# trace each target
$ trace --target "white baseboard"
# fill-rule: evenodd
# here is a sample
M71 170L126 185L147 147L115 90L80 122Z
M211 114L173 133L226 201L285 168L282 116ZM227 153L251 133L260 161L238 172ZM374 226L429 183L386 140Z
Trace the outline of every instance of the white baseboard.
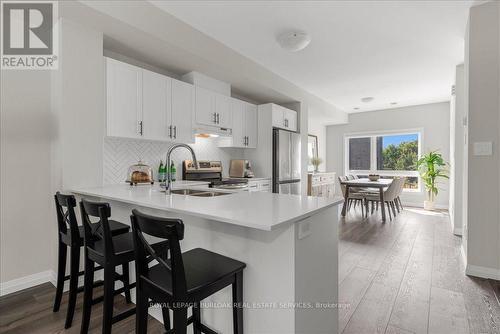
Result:
M50 270L45 271L12 280L5 282L0 284L0 296L4 296L15 292L36 286L44 283L51 282L53 283L53 279L55 276L54 271Z
M498 269L486 267L478 266L467 264L466 267L466 274L472 276L490 279L500 280L500 270Z
M412 202L402 201L403 205L404 206L420 208L423 208L423 202ZM433 206L437 209L443 210L447 210L449 209L448 205L440 204L436 204Z

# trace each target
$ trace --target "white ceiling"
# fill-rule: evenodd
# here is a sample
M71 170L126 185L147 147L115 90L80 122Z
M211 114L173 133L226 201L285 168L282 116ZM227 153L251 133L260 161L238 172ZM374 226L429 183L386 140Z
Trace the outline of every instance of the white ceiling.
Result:
M464 58L464 36L468 10L474 1L407 1L151 1L156 5L197 29L304 89L349 112L366 111L449 100L456 65L462 63ZM276 35L288 29L304 30L311 34L312 40L308 48L296 53L290 53L280 48L276 41ZM359 100L370 95L375 98L371 103L364 103Z

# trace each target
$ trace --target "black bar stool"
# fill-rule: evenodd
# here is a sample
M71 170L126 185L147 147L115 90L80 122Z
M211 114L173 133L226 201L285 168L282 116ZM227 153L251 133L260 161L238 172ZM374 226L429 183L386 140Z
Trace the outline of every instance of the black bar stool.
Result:
M135 314L136 310L133 308L113 316L114 295L124 292L127 303L131 303L130 291L136 284L129 282L129 262L134 261L134 246L133 237L131 232L114 236L111 234L110 225L111 208L108 203L84 200L80 201L80 207L84 229L85 270L84 279L84 296L81 333L88 333L92 305L104 300L102 333L109 334L112 328L112 324ZM94 268L95 262L104 268L104 293L103 298L92 299L93 292ZM168 242L163 241L152 245L160 253L168 251ZM124 286L119 289L115 289L115 280L121 280ZM90 217L99 218L98 226L91 224ZM122 266L122 275L118 274L115 270L117 266Z
M212 334L217 333L201 323L200 310L200 302L207 297L232 284L233 302L233 323L234 333L243 334L243 269L247 267L245 263L199 248L182 253L179 242L184 236L184 226L182 220L156 217L144 214L136 210L132 210L131 220L135 246L135 257L137 289L137 298L136 333L142 334L147 333L147 324L149 301L166 305L173 310L173 328L166 333L185 334L187 330L187 325L192 323L195 334L203 333ZM157 254L146 239L145 235L165 239L169 242L170 258ZM189 306L193 307L193 315L187 318L187 310ZM169 320L163 311L165 325L169 330ZM154 259L159 263L149 268L149 262Z
M79 271L80 261L80 249L83 245L83 241L84 233L83 226L78 226L77 218L75 214L76 200L73 195L65 195L58 192L54 196L55 200L56 212L58 224L58 268L56 289L56 293L53 308L53 312L58 312L60 307L63 292L64 282L70 279L68 307L65 325L66 330L71 326L75 308L77 293L83 291L83 287L78 288L78 277L83 275L84 271ZM115 221L109 221L111 233L115 235L121 234L129 232L130 226ZM67 247L70 247L70 275L65 275L67 255ZM94 285L102 285L102 282L95 282ZM93 270L103 269L98 267Z

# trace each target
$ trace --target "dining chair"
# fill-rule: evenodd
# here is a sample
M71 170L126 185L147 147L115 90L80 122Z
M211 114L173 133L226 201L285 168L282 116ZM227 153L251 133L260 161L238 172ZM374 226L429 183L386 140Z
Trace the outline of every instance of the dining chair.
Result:
M396 212L395 201L397 196L398 196L401 185L401 177L395 177L391 183L384 192L384 203L386 205L390 220L396 216ZM368 202L372 202L372 214L373 212L373 202L378 203L380 202L380 198L378 194L365 194L365 201L366 210L368 210Z
M347 206L347 208L349 211L354 204L354 209L359 203L360 205L362 210L362 214L363 218L365 215L364 208L365 204L364 199L364 193L359 191L359 189L354 187L350 187L349 190L349 195L347 201L348 201ZM345 184L342 183L345 181L350 181L349 176L339 176L338 178L343 197L345 198L346 188Z

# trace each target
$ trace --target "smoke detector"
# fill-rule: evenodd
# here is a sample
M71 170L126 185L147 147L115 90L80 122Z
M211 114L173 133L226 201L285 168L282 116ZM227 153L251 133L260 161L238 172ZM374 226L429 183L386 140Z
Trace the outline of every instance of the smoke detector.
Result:
M277 41L282 48L288 51L292 52L296 52L302 50L308 46L311 40L310 35L305 32L299 31L289 31L279 35L277 38Z

